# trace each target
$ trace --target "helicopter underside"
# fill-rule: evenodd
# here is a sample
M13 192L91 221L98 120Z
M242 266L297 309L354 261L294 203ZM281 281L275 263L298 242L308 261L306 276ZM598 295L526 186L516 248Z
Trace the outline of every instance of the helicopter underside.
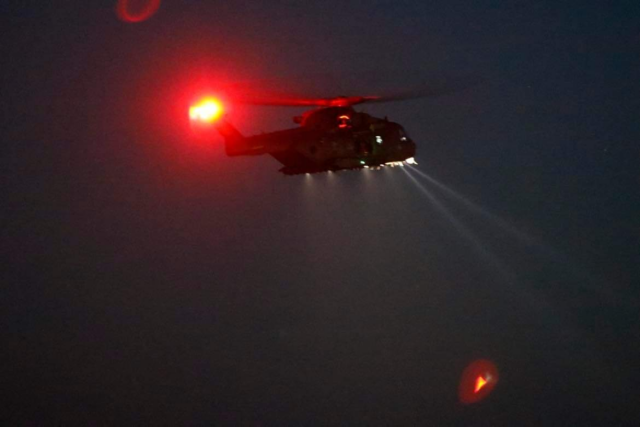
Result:
M336 159L324 165L319 165L310 161L305 157L295 152L290 152L286 153L276 153L270 154L277 160L285 165L278 171L286 175L312 174L321 173L334 172L346 170L361 170L365 169L378 170L384 167L401 167L407 164L417 164L414 158L410 157L403 159L392 160L386 159L371 159L363 160L348 158Z
M308 117L306 126L245 137L240 134L232 125L223 120L216 125L216 129L225 139L225 150L228 156L252 156L269 154L284 166L279 171L286 175L291 175L346 170L377 168L386 165L399 165L416 155L416 145L406 134L402 126L386 119L379 119L363 113L353 113L353 109L335 108L329 108L319 111ZM352 116L343 115L344 111L351 112ZM319 119L327 117L331 120L323 122Z

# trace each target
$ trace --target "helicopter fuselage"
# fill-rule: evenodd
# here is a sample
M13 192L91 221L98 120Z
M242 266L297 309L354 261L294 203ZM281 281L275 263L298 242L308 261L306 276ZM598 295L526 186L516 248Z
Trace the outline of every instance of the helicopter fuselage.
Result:
M307 112L302 116L294 117L294 121L301 124L300 127L252 136L244 137L226 121L221 121L216 128L225 139L225 151L230 156L269 154L284 165L279 171L287 174L311 173L380 166L389 163L401 162L415 156L416 146L399 124L383 119L376 118L364 113L355 111L350 107L328 107Z

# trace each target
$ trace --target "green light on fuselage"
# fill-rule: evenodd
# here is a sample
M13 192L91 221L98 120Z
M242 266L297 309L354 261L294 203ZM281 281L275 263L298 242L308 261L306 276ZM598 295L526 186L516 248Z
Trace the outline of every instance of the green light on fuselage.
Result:
M365 163L366 162L361 160L360 163L360 164L364 165Z

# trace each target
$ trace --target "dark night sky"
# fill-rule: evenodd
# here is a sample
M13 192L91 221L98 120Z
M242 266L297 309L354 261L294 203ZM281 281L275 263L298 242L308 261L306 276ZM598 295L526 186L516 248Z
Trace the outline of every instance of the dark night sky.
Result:
M110 1L41 2L4 0L0 5L2 102L1 127L2 220L0 421L14 425L274 425L307 424L410 425L636 425L640 417L640 204L638 162L640 155L640 8L636 2L446 1L225 1L165 0L155 16L137 25L118 21ZM192 139L185 125L188 98L206 85L235 81L254 89L283 89L316 95L367 94L389 89L423 87L438 77L482 75L482 84L446 96L364 107L367 112L401 122L418 145L418 171L394 169L284 178L272 158L226 158L219 137L206 143ZM493 360L500 372L500 382L488 400L466 407L457 402L457 383L465 366L479 357ZM300 109L237 107L230 119L246 134L287 128ZM481 215L418 173L428 174L495 216ZM524 239L503 224L531 237Z

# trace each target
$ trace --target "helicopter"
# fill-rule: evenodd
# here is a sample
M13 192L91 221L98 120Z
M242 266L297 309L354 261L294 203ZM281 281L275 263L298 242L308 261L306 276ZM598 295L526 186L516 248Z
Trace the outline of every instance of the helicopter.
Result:
M356 111L352 106L365 103L384 102L439 95L449 91L440 87L435 90L417 91L388 96L341 96L329 98L269 97L246 97L235 101L245 104L269 106L306 107L317 107L292 118L299 127L251 136L243 136L223 115L222 103L214 98L205 98L190 107L189 116L193 128L213 127L225 140L225 151L228 156L251 156L269 154L283 165L279 171L286 175L306 174L354 169L377 168L385 166L401 166L406 163L415 164L416 145L401 125L385 118L378 118L363 112Z

